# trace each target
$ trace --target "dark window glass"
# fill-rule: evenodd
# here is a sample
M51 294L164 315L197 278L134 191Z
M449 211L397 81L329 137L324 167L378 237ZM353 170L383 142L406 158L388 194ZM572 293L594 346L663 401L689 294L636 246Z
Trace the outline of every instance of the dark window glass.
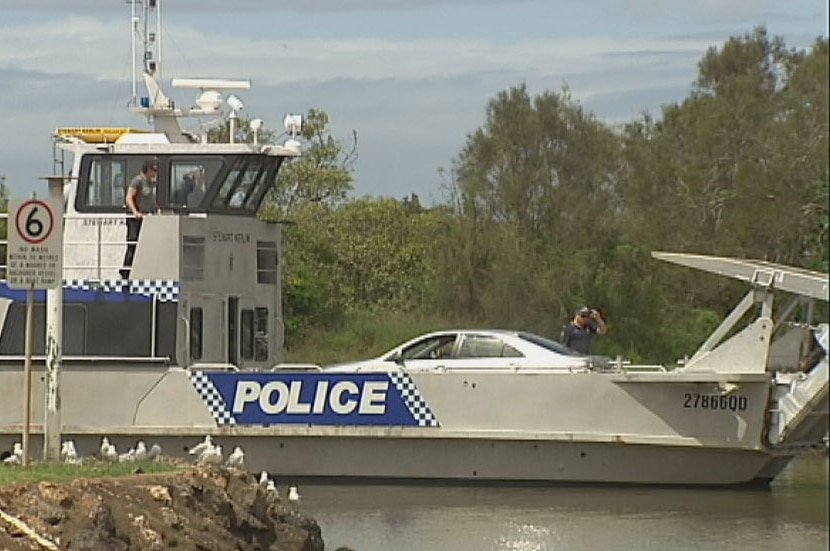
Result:
M203 310L200 308L190 308L190 358L193 360L199 360L202 358L203 350Z
M182 245L183 248L182 253L182 279L188 281L195 281L202 280L204 276L205 242L205 237L188 236L184 235Z
M459 358L490 358L513 357L522 357L521 353L512 347L505 343L499 338L494 336L480 335L466 335L459 351Z
M262 181L265 173L265 166L263 157L248 156L238 158L222 182L219 190L212 203L213 207L246 210L254 214L258 206L257 200L258 196L256 192L260 181Z
M264 284L276 284L277 280L277 269L278 261L277 244L273 241L257 241L257 282Z
M203 211L205 207L204 200L212 181L220 170L222 166L222 159L196 158L198 159L176 160L170 162L170 177L172 189L169 202L171 208L179 212L196 212Z
M429 337L410 345L401 352L401 359L408 360L435 359L441 359L451 357L453 345L456 339L455 334L448 334Z
M255 331L255 355L254 359L257 361L264 361L268 360L268 341L269 337L268 330L268 308L258 307L255 310L255 321L254 325Z
M240 352L243 360L250 360L254 358L254 311L249 309L241 310Z
M518 332L516 336L557 353L570 356L581 356L582 354L566 347L560 343L540 336L532 333Z

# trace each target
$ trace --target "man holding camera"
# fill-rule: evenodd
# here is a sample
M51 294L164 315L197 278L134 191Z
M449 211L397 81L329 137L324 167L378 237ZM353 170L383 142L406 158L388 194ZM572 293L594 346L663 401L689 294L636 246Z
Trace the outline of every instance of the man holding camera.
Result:
M590 354L590 350L593 337L596 334L604 335L607 331L606 324L598 310L584 306L577 311L573 320L564 327L560 336L560 342L564 345L571 349L586 355Z

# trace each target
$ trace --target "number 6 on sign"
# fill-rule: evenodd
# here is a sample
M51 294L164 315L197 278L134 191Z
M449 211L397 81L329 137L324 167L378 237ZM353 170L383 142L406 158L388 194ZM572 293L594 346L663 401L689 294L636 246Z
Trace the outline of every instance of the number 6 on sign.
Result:
M46 212L49 216L48 225L46 225L38 218L39 210L39 203L31 201L27 205L32 204L26 216L25 231L20 234L26 236L31 239L33 243L38 243L47 237L51 232L54 222L51 216L51 212ZM44 234L44 228L48 228L45 237ZM26 204L24 207L24 213Z
M10 288L32 289L58 288L62 283L63 248L62 243L62 202L55 198L34 198L28 199L11 198L9 202L8 254L7 283Z

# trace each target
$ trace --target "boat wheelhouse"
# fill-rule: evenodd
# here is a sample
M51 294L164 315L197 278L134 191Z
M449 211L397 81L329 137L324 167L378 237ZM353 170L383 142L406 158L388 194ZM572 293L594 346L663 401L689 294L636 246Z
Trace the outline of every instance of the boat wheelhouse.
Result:
M279 362L282 345L282 321L280 291L280 224L262 221L256 216L284 161L298 154L296 150L272 145L171 143L161 134L122 132L133 137L128 143L88 143L82 134L59 129L55 134L55 146L75 158L64 188L66 212L64 223L64 279L65 283L63 355L69 360L73 357L165 358L165 363L186 366L196 363L225 364L241 367L269 367ZM161 212L144 217L127 279L123 275L127 238L126 186L149 158L159 162L156 190ZM23 355L24 293L2 285L0 295L8 302L0 339L0 355ZM45 305L41 297L36 308L36 353L44 353ZM85 134L106 135L108 129L85 129Z

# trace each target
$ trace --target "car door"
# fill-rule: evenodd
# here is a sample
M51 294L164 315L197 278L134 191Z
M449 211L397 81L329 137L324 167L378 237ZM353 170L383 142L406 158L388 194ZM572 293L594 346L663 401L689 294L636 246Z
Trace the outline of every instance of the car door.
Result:
M432 370L449 368L455 360L455 351L457 347L458 334L453 332L432 334L405 345L395 355L394 361L401 363L408 370Z

